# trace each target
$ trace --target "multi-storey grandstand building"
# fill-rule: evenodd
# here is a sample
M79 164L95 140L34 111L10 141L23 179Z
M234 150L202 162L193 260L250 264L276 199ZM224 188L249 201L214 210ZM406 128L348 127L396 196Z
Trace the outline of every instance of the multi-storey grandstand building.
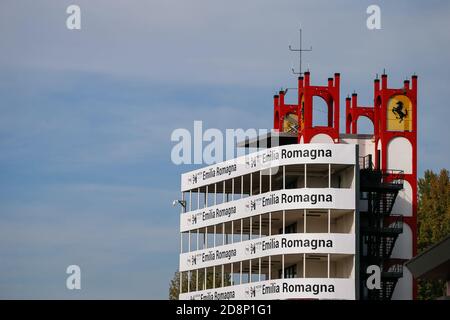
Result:
M412 299L415 294L415 286L410 273L402 264L416 254L416 134L417 76L412 76L412 86L407 79L400 89L388 89L386 74L374 81L374 105L369 107L358 106L356 93L346 99L346 134L339 132L339 96L340 74L330 78L327 86L310 86L310 73L306 72L298 81L298 103L290 105L284 102L285 90L274 96L274 130L269 134L241 143L242 147L267 145L267 148L187 173L181 176L181 187L183 208L180 218L181 248L179 269L180 273L180 299ZM313 96L322 98L327 105L328 126L315 126L313 119ZM357 134L357 122L360 117L367 117L373 122L374 134ZM374 288L366 284L379 269L380 286Z

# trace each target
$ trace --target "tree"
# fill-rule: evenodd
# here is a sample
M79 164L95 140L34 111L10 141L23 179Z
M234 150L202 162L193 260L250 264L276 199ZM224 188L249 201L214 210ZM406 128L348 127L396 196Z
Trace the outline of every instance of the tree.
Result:
M211 289L215 286L216 288L221 287L222 277L221 272L215 272L215 281L213 281L213 272L207 272L206 285L205 289L205 273L203 270L199 270L198 275L198 289L201 290L207 289ZM170 282L169 291L169 300L178 300L180 292L180 275L178 270ZM190 290L192 291L196 290L197 282L197 272L192 270L190 277ZM186 293L188 289L188 272L183 272L182 287L182 293ZM224 286L228 286L231 285L231 275L226 273L224 275Z
M425 171L424 176L418 180L418 249L419 253L440 241L450 234L450 183L448 170L442 169L438 175L430 170ZM444 281L432 281L418 280L419 288L418 297L425 300L430 299L434 299L443 295L444 289Z

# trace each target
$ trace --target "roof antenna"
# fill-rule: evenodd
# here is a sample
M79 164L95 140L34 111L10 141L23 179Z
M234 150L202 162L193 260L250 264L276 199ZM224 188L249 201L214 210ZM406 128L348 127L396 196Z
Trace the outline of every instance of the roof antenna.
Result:
M312 47L311 45L310 49L303 49L302 46L302 30L300 27L299 32L299 49L293 49L291 45L289 45L289 49L290 51L299 52L299 70L297 73L292 67L292 73L300 76L304 74L302 71L302 52L307 51L312 51Z

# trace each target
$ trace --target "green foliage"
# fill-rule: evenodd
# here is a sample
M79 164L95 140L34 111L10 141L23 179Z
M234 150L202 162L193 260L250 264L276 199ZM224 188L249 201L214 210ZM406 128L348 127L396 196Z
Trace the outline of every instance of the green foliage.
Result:
M205 286L205 273L203 270L199 270L198 275L198 290L211 289L215 286L217 288L222 286L222 277L221 272L215 272L215 280L214 277L213 272L207 272L206 283L206 289ZM180 275L178 271L176 271L170 283L169 292L169 300L178 300L180 291ZM190 277L190 291L196 291L197 281L197 272L193 271ZM182 288L182 293L186 293L188 290L188 273L183 271ZM226 273L224 276L224 286L228 286L231 285L231 275Z
M418 249L419 253L440 241L450 234L450 183L448 170L442 169L439 175L430 170L425 171L424 177L418 180ZM443 295L445 289L443 281L429 281L421 280L419 283L418 298L423 300L434 299Z

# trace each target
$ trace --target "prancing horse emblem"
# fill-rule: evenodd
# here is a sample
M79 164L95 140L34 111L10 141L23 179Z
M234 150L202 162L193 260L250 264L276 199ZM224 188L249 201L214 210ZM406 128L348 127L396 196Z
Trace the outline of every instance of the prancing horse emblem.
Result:
M408 110L404 108L403 102L399 101L398 101L396 106L392 108L392 111L396 117L396 119L399 119L399 123L402 123L404 119L408 116Z

